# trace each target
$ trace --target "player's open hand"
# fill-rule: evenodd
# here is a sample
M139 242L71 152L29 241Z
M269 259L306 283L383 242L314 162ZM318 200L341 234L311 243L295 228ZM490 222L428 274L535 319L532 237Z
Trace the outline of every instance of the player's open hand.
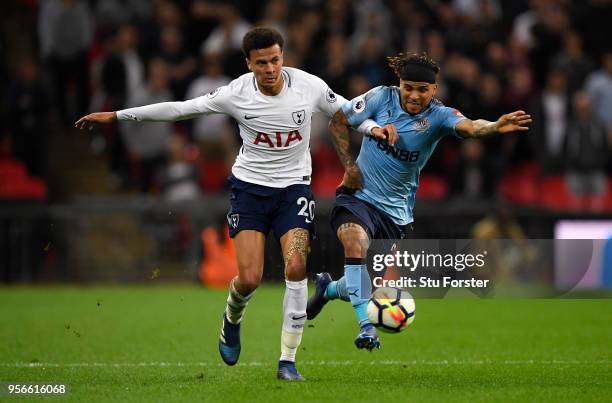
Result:
M97 113L92 113L80 118L75 124L75 127L79 129L87 129L92 130L96 123L111 123L117 120L115 112L95 112Z
M524 111L520 110L507 114L506 114L499 118L496 123L496 130L500 133L507 133L517 131L525 131L530 130L528 126L532 121L531 116L527 114Z
M397 140L398 140L399 136L395 127L393 124L388 124L381 128L379 127L374 128L371 130L372 134L375 138L380 139L387 140L389 144L393 146Z
M343 179L341 185L347 188L357 190L362 188L362 178L361 173L357 165L353 165L353 166L346 168Z

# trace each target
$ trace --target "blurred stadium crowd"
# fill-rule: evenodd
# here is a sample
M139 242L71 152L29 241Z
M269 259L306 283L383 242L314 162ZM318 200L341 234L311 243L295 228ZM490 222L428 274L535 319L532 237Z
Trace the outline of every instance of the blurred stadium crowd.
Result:
M285 65L299 67L324 79L332 89L350 99L377 85L398 84L384 57L401 51L426 52L441 65L438 98L470 118L495 120L502 114L520 108L532 114L535 122L528 134L502 136L487 141L447 139L441 142L422 175L419 197L428 199L485 199L500 197L517 204L579 210L612 208L612 23L612 2L605 0L414 0L270 0L266 1L160 0L17 0L2 4L0 48L0 90L3 95L1 137L0 194L10 194L16 188L15 177L32 175L48 182L56 161L49 161L49 142L60 142L59 147L70 147L71 138L84 135L73 130L73 121L91 111L114 110L157 102L187 99L202 95L247 71L240 49L242 36L253 25L275 26L286 37ZM108 163L108 179L117 192L161 193L169 201L196 199L205 194L222 190L240 140L234 122L219 114L177 123L127 123L100 128L91 133L91 152L103 155ZM322 118L312 124L313 188L318 197L332 196L343 172L327 134L327 122ZM359 136L355 136L355 152L359 145Z

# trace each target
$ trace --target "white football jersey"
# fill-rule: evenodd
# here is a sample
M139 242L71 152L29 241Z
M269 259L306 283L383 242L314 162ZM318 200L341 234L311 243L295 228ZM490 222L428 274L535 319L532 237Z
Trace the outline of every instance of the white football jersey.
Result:
M182 102L163 103L128 109L117 112L118 120L178 120L190 118L203 114L222 113L232 116L238 123L243 144L232 168L234 177L247 182L270 187L281 188L296 184L309 184L312 171L309 145L312 114L319 112L331 117L347 100L332 91L320 78L295 68L283 67L281 73L283 77L284 85L280 93L274 96L268 96L261 93L253 73L247 73L229 83L197 98Z

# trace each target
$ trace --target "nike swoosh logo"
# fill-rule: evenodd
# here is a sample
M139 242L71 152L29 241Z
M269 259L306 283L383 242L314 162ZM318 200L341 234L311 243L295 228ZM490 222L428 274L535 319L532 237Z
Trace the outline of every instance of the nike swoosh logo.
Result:
M259 116L254 116L244 115L244 119L248 120L253 119L258 117Z
M306 318L307 315L305 314L301 316L293 316L292 319L294 320L298 320Z

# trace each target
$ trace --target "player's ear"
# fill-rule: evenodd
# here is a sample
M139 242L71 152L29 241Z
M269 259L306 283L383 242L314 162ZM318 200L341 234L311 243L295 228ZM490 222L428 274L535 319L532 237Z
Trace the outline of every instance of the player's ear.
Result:
M247 67L249 71L253 71L251 63L249 59L250 58L245 58L245 60Z
M438 87L438 84L433 84L432 88L433 92L433 95L435 95L437 91Z

